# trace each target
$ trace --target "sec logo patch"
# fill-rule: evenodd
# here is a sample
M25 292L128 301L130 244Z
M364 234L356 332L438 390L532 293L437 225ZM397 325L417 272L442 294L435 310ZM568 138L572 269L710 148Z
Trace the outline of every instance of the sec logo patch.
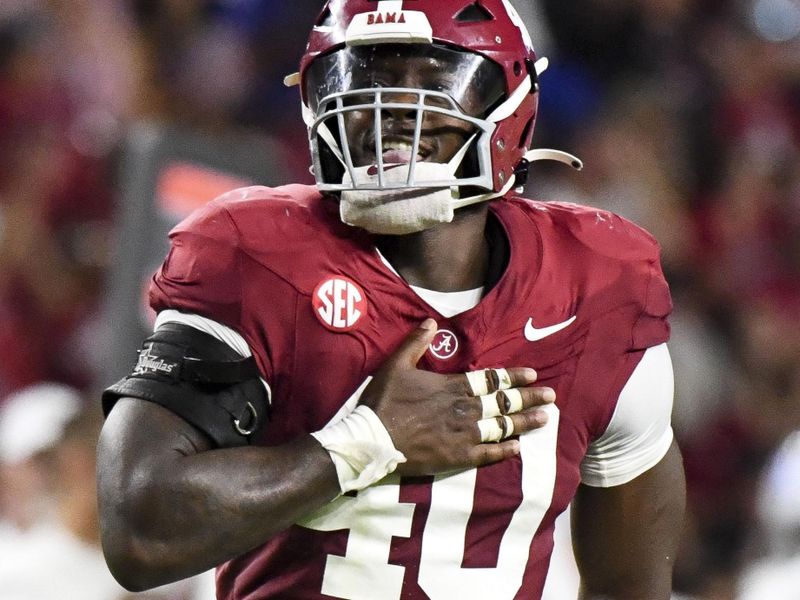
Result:
M332 331L342 332L352 330L361 318L367 314L367 304L366 297L361 287L351 279L341 276L335 276L323 280L316 288L313 293L312 301L314 313L323 326Z

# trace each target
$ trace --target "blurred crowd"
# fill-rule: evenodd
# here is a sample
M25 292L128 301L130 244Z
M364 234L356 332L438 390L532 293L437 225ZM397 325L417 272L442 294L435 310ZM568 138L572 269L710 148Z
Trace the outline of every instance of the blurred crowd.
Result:
M649 229L659 241L675 304L671 348L676 374L675 426L687 471L688 515L676 575L676 597L698 600L799 599L800 545L800 1L789 0L515 0L541 54L548 55L534 144L570 150L585 160L584 172L536 165L526 191L528 197L584 203L613 210ZM306 33L320 8L321 0L1 0L0 9L0 600L48 598L115 600L127 597L103 573L95 525L93 448L99 425L98 390L112 382L103 380L103 310L114 254L120 188L118 170L130 127L143 122L174 124L211 135L256 130L277 140L285 151L273 158L294 181L311 182L306 138L296 90L283 87L283 77L297 69ZM199 600L209 593L202 583L159 592L149 597ZM75 591L47 592L46 582L74 580ZM22 592L16 587L26 576L41 583Z

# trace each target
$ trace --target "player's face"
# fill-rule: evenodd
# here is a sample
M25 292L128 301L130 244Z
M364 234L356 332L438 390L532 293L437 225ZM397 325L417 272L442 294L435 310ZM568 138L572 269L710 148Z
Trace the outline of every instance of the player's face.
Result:
M419 89L446 93L454 87L457 73L449 72L446 65L432 57L406 57L395 54L383 57L375 63L368 87ZM380 129L384 164L410 162L419 110L408 107L420 103L420 95L410 92L384 92L381 101L388 103L403 103L403 107L388 107L381 110ZM426 161L444 163L448 162L475 131L475 126L469 122L451 115L426 110L422 115L421 134L417 157L418 162ZM345 112L345 125L354 165L361 166L376 163L376 122L374 110ZM476 94L468 88L458 104L463 112L470 115L479 114L481 107ZM424 99L424 105L446 109L451 106L447 99L435 96L429 96ZM370 102L365 98L356 96L350 100L353 104Z
M505 93L503 76L499 66L475 53L430 44L383 44L345 48L317 59L309 71L308 84L311 108L319 114L327 114L325 125L339 145L342 137L346 138L346 149L355 168L375 164L378 148L382 152L383 164L403 164L411 162L413 152L417 161L447 163L477 129L467 117L482 118ZM413 143L419 130L419 146Z

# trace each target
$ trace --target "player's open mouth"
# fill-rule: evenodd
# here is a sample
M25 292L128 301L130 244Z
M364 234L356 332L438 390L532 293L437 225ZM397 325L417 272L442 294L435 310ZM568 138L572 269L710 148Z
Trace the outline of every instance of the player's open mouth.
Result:
M382 146L383 150L382 158L384 165L391 165L408 164L412 161L413 144L405 140L388 138L383 140ZM422 162L428 159L432 154L431 150L420 145L419 150L416 156L416 162ZM369 149L374 153L376 148L373 146Z

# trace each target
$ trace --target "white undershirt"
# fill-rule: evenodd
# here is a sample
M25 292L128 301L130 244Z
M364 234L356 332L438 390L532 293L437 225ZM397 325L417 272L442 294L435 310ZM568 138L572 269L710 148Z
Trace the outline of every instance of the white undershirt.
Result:
M439 292L411 285L409 287L430 306L443 316L449 318L466 311L478 304L483 295L483 286L469 290L452 292Z
M483 286L463 291L447 292L440 292L408 284L410 288L431 307L443 316L449 318L466 311L477 305L482 297L484 288ZM380 252L376 247L375 251L385 266L399 278L403 279L386 258Z
M605 432L590 444L581 466L582 483L595 487L610 487L626 483L656 465L666 453L672 441L671 415L674 387L672 365L666 343L647 349L621 392L613 415ZM155 329L167 322L177 322L189 325L216 337L244 356L252 354L245 340L235 331L217 322L197 315L181 313L174 310L165 310L158 314ZM482 296L483 288L454 292L438 292L411 285L414 292L439 313L448 318L466 311L477 305ZM390 269L395 270L381 257Z

